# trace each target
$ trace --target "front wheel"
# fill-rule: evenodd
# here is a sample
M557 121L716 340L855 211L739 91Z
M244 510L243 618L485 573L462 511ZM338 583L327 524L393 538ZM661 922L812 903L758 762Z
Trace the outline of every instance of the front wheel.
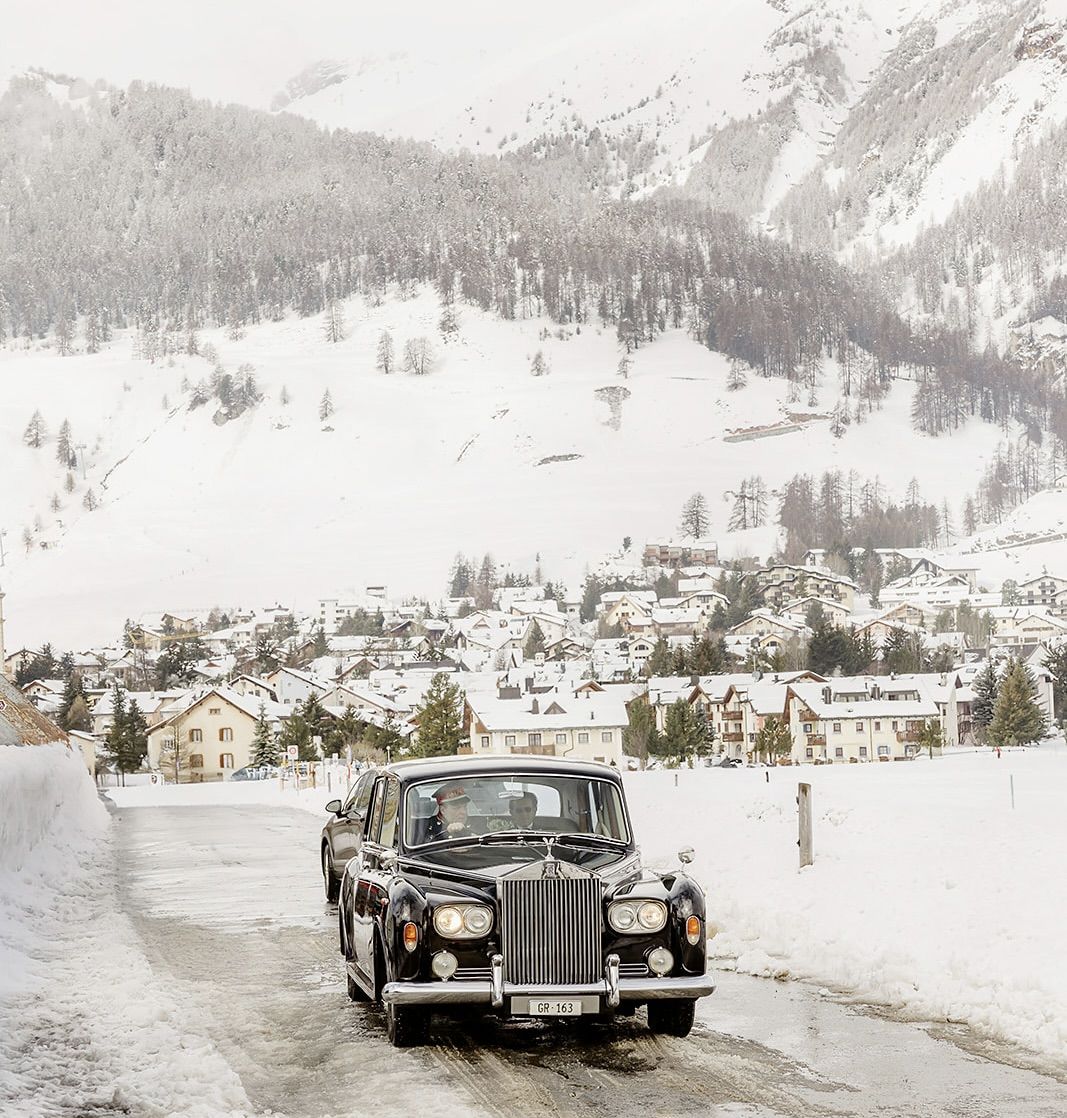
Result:
M329 847L325 843L322 848L322 869L325 897L328 902L337 902L341 883L333 876Z
M427 1043L429 1036L430 1012L422 1006L403 1006L387 1002L384 1006L388 1039L393 1046L398 1048L415 1047ZM387 965L384 973L391 978L392 968Z
M650 1031L655 1034L682 1037L688 1036L694 1024L696 1003L694 999L679 999L675 1000L654 1000L649 1002L647 1008L648 1023Z

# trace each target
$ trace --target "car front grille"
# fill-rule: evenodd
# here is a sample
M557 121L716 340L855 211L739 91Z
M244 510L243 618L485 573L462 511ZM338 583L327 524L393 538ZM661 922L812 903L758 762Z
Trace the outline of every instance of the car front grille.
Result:
M620 978L637 978L646 977L650 974L648 966L644 963L621 963L619 970Z
M601 890L599 878L594 876L573 876L565 878L505 878L500 881L501 939L505 981L519 985L593 983L601 978Z

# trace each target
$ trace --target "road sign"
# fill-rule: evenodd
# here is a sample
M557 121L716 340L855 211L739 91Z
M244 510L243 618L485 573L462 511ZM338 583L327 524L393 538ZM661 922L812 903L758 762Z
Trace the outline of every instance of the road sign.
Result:
M298 759L299 753L299 746L292 744L287 747L287 755L289 759L294 761Z

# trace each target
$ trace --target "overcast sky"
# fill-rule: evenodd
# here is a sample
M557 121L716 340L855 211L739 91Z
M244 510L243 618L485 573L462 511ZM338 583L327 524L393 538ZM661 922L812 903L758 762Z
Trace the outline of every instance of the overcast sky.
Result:
M218 100L236 100L265 107L287 79L317 59L353 60L369 54L411 47L458 55L470 49L506 50L510 44L565 37L578 27L613 17L621 9L636 7L634 0L542 0L536 5L507 4L496 0L455 0L447 5L424 0L390 5L371 5L362 0L181 0L164 4L153 0L112 0L100 5L80 0L5 0L0 28L0 64L7 73L30 65L121 85L136 78L189 88L196 94Z

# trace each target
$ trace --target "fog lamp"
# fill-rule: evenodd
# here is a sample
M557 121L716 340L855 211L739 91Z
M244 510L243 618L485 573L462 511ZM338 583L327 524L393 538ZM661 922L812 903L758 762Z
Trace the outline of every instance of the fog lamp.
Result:
M650 952L647 958L649 968L657 976L661 977L669 973L673 969L674 961L672 953L664 947L657 947Z
M456 957L450 952L445 949L436 953L432 959L431 968L434 975L441 979L451 979L456 972L458 965Z

